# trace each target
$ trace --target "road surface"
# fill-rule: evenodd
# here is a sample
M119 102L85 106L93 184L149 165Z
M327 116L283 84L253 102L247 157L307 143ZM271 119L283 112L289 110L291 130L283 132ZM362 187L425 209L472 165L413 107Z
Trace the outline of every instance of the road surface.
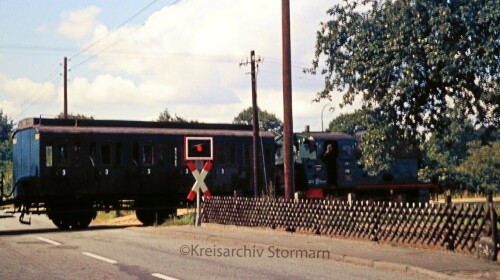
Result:
M422 275L383 270L331 260L328 251L315 250L305 251L297 251L280 247L279 244L266 246L222 242L214 240L167 234L152 234L145 228L109 226L92 226L86 230L78 231L60 231L44 216L33 215L31 226L19 224L16 218L0 219L0 254L1 258L0 279L177 279L425 279Z

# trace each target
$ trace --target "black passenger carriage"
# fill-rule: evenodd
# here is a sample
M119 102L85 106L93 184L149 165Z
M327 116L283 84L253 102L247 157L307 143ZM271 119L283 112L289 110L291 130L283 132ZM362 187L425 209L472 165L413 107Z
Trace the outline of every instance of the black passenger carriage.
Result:
M252 193L252 126L225 124L178 123L90 120L69 120L32 118L21 121L13 135L13 150L15 193L17 205L27 211L45 209L49 217L59 228L84 228L90 223L97 210L122 209L137 209L136 213L139 220L145 224L151 224L158 220L163 220L168 214L173 212L186 197L194 183L194 179L184 160L184 137L189 136L213 137L214 149L213 167L204 181L213 194L231 194L237 189L248 194ZM269 174L273 174L274 160L274 139L271 133L261 132L266 169ZM263 180L258 186L264 186Z

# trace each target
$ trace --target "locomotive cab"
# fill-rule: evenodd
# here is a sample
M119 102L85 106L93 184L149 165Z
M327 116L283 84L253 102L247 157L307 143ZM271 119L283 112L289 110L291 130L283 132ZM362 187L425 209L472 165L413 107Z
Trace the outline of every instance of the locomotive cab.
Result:
M330 192L346 186L350 186L356 183L357 165L356 151L357 147L355 139L351 136L343 133L311 132L307 131L294 134L293 151L295 178L295 191L299 191L304 192L306 197L311 198L320 198L324 197L324 191ZM277 141L278 146L276 157L277 170L278 179L283 177L279 176L283 171L283 152L281 147L282 138ZM277 180L277 184L279 190L283 190L283 181Z

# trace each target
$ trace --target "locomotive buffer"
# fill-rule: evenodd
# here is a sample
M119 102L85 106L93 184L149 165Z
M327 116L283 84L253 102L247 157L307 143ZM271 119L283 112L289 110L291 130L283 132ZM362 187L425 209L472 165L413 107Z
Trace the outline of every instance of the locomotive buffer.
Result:
M196 181L188 194L187 198L192 201L196 197L197 201L196 214L196 224L198 227L201 223L200 210L200 189L203 193L204 197L210 198L211 194L206 185L204 180L212 166L211 160L213 160L213 137L185 137L185 160L187 161L187 165ZM201 165L204 160L206 161L200 173L195 165Z

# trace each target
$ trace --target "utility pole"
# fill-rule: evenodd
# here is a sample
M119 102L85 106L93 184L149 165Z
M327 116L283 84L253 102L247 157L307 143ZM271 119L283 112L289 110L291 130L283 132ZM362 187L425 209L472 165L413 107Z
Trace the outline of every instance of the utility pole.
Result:
M67 119L67 82L67 57L64 57L63 67L64 69L63 77L64 81L64 109L63 113L64 115L64 119Z
M258 197L258 170L259 172L258 163L258 143L259 133L258 110L257 102L256 83L256 68L258 68L258 64L256 67L256 63L261 63L263 61L260 57L256 59L254 50L252 50L250 54L250 61L240 62L240 67L243 65L248 65L250 62L251 68L251 75L252 97L252 110L253 138L253 181L254 197Z
M282 0L282 64L283 86L284 118L284 129L283 133L284 141L284 173L285 195L285 200L291 200L294 188L293 183L293 157L292 153L293 137L292 99L291 63L290 22L290 13L289 0Z

